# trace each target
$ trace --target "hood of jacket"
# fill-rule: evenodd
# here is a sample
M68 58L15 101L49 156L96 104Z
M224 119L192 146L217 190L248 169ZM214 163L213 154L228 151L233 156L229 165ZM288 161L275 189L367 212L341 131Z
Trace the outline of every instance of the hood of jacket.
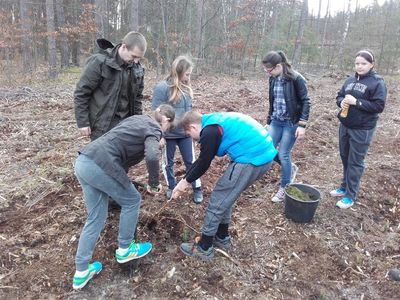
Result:
M106 39L102 38L96 40L96 42L98 49L98 53L104 54L106 56L105 63L109 66L118 70L122 69L121 68L118 64L116 59L118 52L118 50L121 45L121 43L114 45L113 43Z

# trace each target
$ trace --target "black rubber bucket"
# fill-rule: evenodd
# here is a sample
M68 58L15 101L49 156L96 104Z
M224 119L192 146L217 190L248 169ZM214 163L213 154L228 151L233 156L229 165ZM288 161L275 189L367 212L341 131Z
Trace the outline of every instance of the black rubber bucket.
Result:
M313 218L318 205L320 200L321 195L320 191L313 187L314 186L304 184L294 183L289 186L293 186L310 195L311 201L304 201L293 197L287 194L285 189L285 216L295 222L300 223L304 223L311 222Z

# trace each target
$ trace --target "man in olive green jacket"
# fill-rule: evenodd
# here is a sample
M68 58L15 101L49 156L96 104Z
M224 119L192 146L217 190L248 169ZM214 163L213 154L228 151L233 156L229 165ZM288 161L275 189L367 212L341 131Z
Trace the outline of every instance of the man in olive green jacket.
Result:
M100 51L89 58L74 93L75 115L80 134L84 136L90 136L91 140L96 139L114 127L121 121L129 116L142 114L142 106L144 82L144 70L139 61L144 55L147 47L147 43L143 35L137 32L130 32L123 38L122 43L115 45L104 39L97 40Z

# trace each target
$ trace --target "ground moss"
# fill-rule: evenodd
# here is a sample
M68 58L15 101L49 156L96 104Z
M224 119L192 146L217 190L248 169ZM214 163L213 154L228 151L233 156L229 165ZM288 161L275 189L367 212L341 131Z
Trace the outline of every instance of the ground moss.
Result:
M303 201L314 201L313 196L310 194L302 191L298 188L294 186L288 186L286 189L286 193L293 198Z

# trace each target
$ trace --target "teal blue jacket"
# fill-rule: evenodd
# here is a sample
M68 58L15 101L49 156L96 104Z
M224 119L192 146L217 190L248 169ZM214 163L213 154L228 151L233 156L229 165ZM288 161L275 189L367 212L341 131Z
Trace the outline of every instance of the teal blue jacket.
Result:
M247 163L259 166L272 161L277 153L271 137L265 128L255 120L249 116L240 113L232 112L222 112L202 115L202 128L203 128L209 125L218 125L223 129L221 143L218 149L217 156L229 155L234 162L243 163Z

